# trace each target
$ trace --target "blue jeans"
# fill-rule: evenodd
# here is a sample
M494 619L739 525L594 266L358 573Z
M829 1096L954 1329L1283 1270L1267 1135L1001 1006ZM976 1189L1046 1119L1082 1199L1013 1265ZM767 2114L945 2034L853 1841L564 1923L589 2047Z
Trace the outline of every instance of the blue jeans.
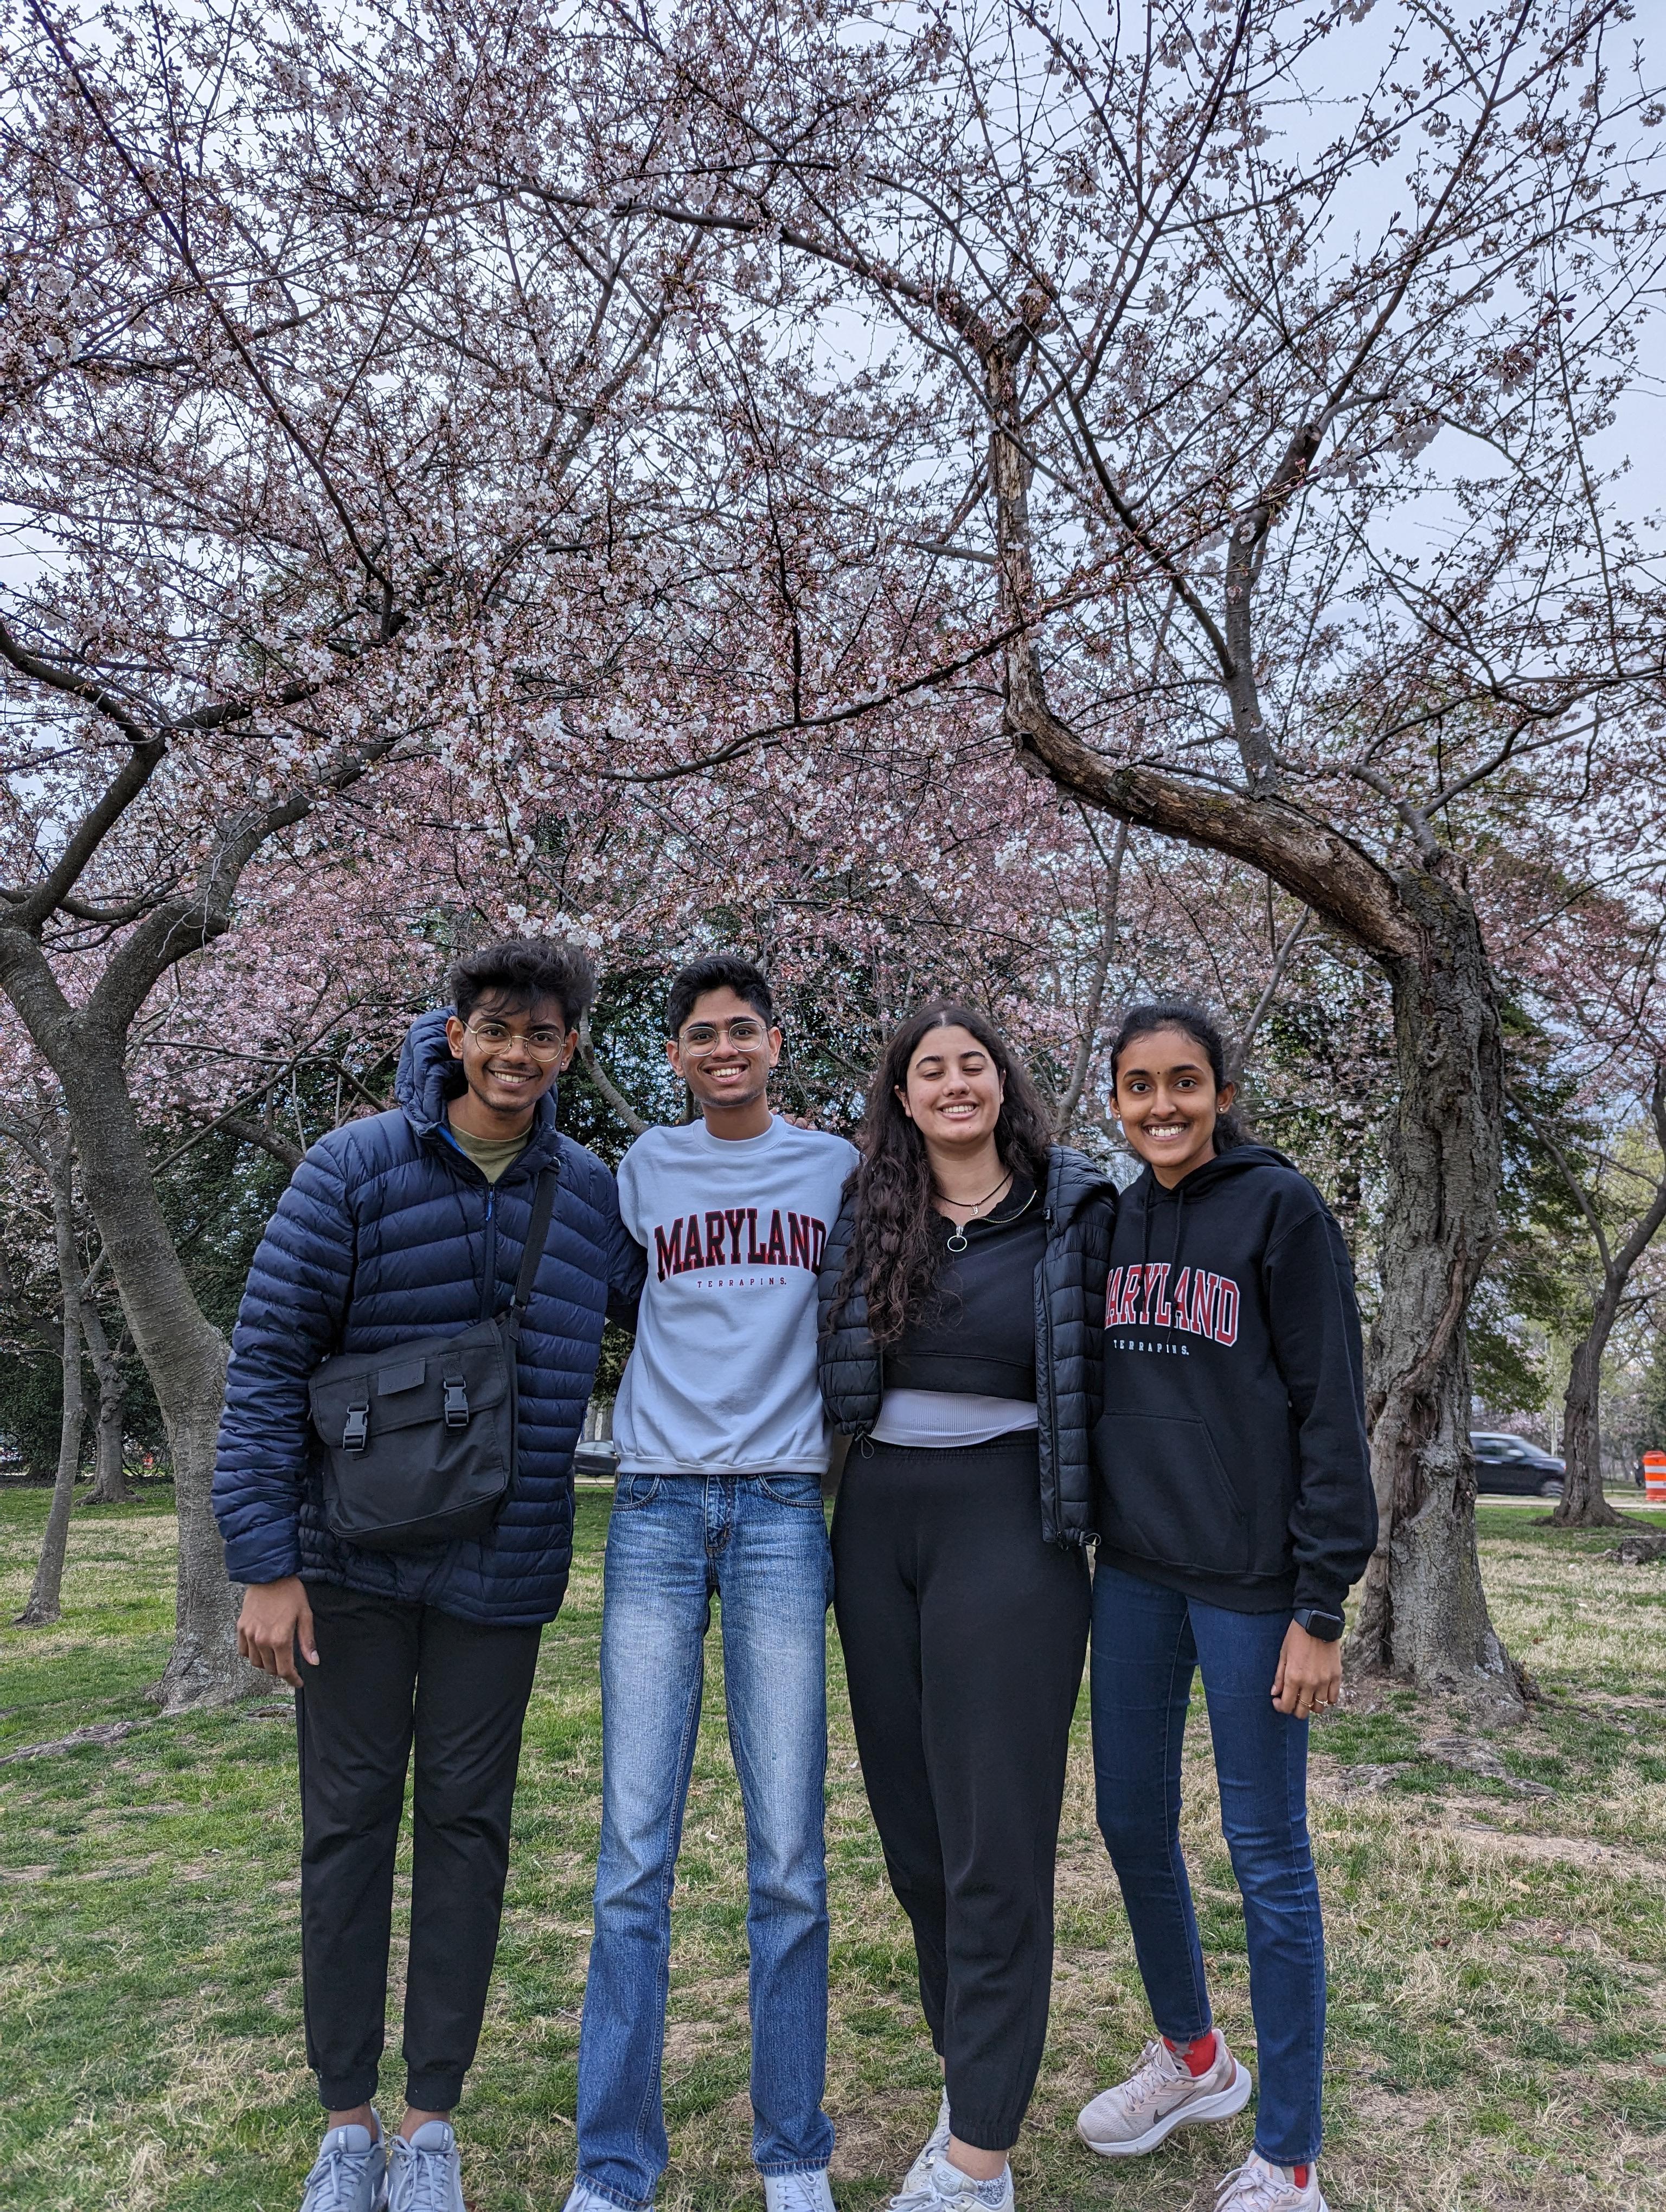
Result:
M829 1943L824 1846L825 1613L830 1594L830 1558L819 1486L814 1476L793 1474L751 1478L684 1475L620 1477L606 1544L601 1664L604 1733L603 1823L596 1881L594 1929L581 2032L577 2118L580 2179L621 2208L649 2206L668 2159L661 2087L673 1880L700 1716L711 1597L720 1598L728 1734L743 1799L747 1839L753 2159L765 2174L819 2170L830 2161L834 2132L824 2112Z
M1213 2021L1191 1893L1178 1838L1183 1737L1195 1668L1201 1667L1225 1834L1244 1909L1259 2074L1256 2148L1264 2159L1286 2166L1311 2161L1319 2154L1325 2002L1324 1935L1304 1804L1308 1723L1275 1711L1270 1692L1291 1613L1242 1613L1199 1601L1104 1563L1096 1567L1091 1683L1097 1820L1120 1882L1146 1994L1158 2032L1178 2043L1207 2033Z

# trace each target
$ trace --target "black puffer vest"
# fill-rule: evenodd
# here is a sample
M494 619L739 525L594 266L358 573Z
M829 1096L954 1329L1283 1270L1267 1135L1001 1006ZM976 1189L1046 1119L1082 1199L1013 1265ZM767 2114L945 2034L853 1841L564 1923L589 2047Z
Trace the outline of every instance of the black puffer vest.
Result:
M1110 1178L1079 1151L1050 1147L1044 1201L1047 1243L1036 1278L1038 1440L1043 1529L1048 1540L1084 1546L1096 1534L1096 1476L1090 1441L1102 1410L1104 1313L1116 1190ZM883 1390L882 1355L867 1334L866 1301L859 1288L833 1326L829 1324L853 1229L854 1201L848 1195L827 1244L818 1278L820 1386L830 1419L840 1432L863 1437L878 1419Z

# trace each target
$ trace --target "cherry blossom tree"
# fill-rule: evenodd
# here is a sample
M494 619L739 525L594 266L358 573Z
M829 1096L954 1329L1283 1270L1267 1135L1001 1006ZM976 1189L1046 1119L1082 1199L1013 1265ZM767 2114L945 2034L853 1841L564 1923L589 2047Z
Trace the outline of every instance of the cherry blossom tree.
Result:
M1562 1527L1616 1526L1620 1517L1604 1498L1602 1468L1602 1391L1604 1362L1618 1326L1649 1307L1662 1288L1658 1265L1650 1266L1666 1215L1666 1039L1661 1032L1663 872L1659 854L1645 850L1641 856L1647 901L1600 893L1578 878L1548 871L1536 885L1522 872L1515 963L1524 994L1535 1008L1566 1101L1560 1115L1547 1114L1523 1087L1511 1086L1511 1104L1549 1163L1576 1225L1560 1255L1574 1289L1572 1347L1561 1425L1566 1480L1553 1517Z
M426 22L416 43L350 39L306 8L252 21L236 9L109 10L87 22L27 0L4 9L0 119L8 209L0 297L0 486L20 551L0 611L5 708L0 854L0 986L62 1086L87 1199L169 1431L181 1530L177 1642L158 1693L169 1707L235 1693L234 1608L207 1498L226 1347L200 1312L166 1231L125 1071L131 1029L173 972L229 928L246 871L277 840L295 861L352 845L380 770L423 761L480 788L560 708L523 672L565 634L564 681L654 649L638 582L650 525L672 507L655 346L697 276L700 246L649 221L534 214L404 222L416 185L444 201L467 161L471 134L527 133L581 180L600 135L614 163L632 135L652 143L655 118L591 77L564 48L507 66L462 23ZM379 225L358 211L373 182L394 210Z
M1658 612L1643 546L1619 520L1606 443L1657 255L1657 105L1608 0L1522 0L1462 23L1435 9L1149 0L1090 22L1026 0L877 21L860 10L665 10L369 0L358 10L112 8L84 23L45 0L0 0L8 218L0 281L0 483L21 551L1 597L0 985L60 1084L88 1205L171 1434L182 1518L179 1639L161 1693L173 1705L234 1693L230 1607L206 1492L225 1348L193 1297L151 1184L160 1122L229 1128L286 1162L307 1139L315 1080L337 1117L385 1097L386 1057L450 945L503 925L579 933L617 977L648 977L714 934L753 945L813 1026L824 1097L850 1094L880 1026L945 983L1004 1010L1070 1128L1102 1136L1105 1028L1125 988L1201 976L1279 1110L1304 1008L1363 1001L1369 963L1393 1012L1371 1413L1383 1532L1356 1637L1368 1662L1520 1710L1516 1676L1487 1620L1474 1549L1464 1311L1496 1235L1502 1094L1496 942L1522 845L1608 851L1660 812ZM627 1117L648 1107L622 1038L597 1030L587 1064ZM1341 1076L1356 1119L1371 1106L1362 1044Z
M1357 1659L1517 1716L1519 1678L1489 1623L1474 1546L1464 1311L1497 1233L1503 1060L1485 920L1486 858L1528 811L1558 813L1570 836L1610 835L1622 798L1658 822L1659 624L1647 553L1619 516L1606 440L1659 258L1658 95L1609 0L1523 0L1462 19L1438 7L1133 4L1098 15L1016 0L994 11L946 6L890 30L858 9L797 17L640 17L643 55L680 75L691 114L688 159L645 204L623 185L611 202L736 237L753 300L806 326L795 372L806 387L842 383L843 513L864 516L881 561L907 546L936 566L938 622L1000 651L1000 723L1023 764L1091 809L1219 851L1271 878L1378 964L1393 994L1395 1066L1382 1285L1371 1346L1371 1426L1383 1530L1353 1636ZM869 333L859 368L841 337L841 316Z

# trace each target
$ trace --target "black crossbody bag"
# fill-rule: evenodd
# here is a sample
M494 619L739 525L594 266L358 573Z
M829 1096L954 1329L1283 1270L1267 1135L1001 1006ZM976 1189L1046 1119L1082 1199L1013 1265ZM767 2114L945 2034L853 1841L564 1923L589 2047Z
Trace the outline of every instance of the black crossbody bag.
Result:
M483 1282L480 1320L459 1334L410 1339L374 1352L337 1354L322 1362L308 1380L311 1416L322 1452L326 1523L335 1536L367 1549L403 1553L486 1533L496 1523L514 1492L518 1444L516 1359L520 1334L549 1233L558 1184L558 1167L551 1164L538 1177L528 1234L510 1307L500 1316L489 1312L495 1285Z

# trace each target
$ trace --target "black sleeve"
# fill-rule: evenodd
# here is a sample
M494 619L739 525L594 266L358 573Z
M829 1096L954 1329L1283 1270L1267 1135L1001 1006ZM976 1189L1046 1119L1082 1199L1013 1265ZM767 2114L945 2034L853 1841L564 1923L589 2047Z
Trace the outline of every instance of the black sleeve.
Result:
M1299 1469L1289 1530L1298 1571L1294 1603L1339 1613L1348 1589L1362 1575L1377 1540L1377 1519L1365 1429L1361 1330L1349 1257L1338 1225L1322 1205L1310 1207L1270 1245L1263 1267L1273 1350L1298 1420Z
M598 1162L606 1182L605 1228L607 1268L606 1317L634 1334L638 1324L638 1309L646 1276L647 1254L623 1223L619 1209L616 1178Z

